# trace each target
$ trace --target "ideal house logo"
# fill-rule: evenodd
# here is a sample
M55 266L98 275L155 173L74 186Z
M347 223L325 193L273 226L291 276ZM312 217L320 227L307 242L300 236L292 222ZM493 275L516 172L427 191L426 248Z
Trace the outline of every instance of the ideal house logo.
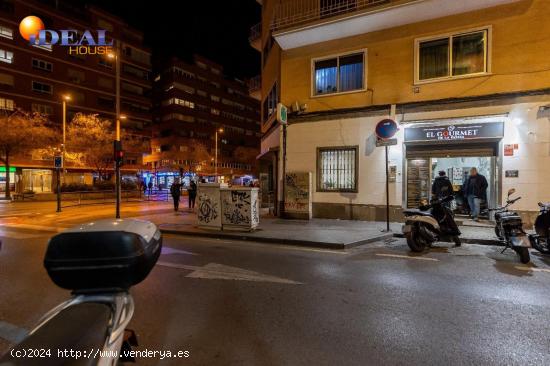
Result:
M87 29L83 33L73 29L57 30L45 29L45 25L39 17L30 15L24 18L19 25L19 30L21 35L25 40L29 41L29 45L47 46L52 45L57 45L67 47L69 54L78 55L106 55L113 52L113 39L107 40L106 34L107 30L96 30L93 32Z

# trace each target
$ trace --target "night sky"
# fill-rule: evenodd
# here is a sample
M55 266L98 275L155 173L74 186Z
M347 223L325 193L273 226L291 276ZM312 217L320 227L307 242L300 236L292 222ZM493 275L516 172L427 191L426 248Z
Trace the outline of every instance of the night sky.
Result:
M177 56L189 61L193 53L198 53L222 65L227 75L241 78L257 76L260 72L260 53L251 47L248 41L250 27L259 22L261 17L261 6L254 0L200 0L196 1L184 0L117 0L90 0L82 2L95 5L123 18L128 24L144 32L147 46L151 47L155 58Z

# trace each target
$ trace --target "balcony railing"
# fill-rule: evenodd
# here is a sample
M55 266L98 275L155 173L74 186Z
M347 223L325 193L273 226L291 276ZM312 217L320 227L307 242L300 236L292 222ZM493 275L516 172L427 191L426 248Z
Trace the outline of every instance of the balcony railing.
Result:
M261 37L261 23L258 23L251 27L249 37L249 42L253 42Z
M366 10L380 6L395 3L403 3L403 0L284 0L276 5L274 15L273 21L271 25L272 30L276 31L297 26L324 19L348 13Z

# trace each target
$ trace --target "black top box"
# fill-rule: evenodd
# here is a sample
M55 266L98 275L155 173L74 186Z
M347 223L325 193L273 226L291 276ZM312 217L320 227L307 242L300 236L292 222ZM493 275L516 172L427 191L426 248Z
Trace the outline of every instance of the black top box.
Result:
M147 221L128 219L119 220L107 219L84 224L74 227L52 237L49 242L44 261L45 267L52 281L60 287L78 292L111 291L125 291L144 280L154 266L161 252L162 242L161 234L155 224Z

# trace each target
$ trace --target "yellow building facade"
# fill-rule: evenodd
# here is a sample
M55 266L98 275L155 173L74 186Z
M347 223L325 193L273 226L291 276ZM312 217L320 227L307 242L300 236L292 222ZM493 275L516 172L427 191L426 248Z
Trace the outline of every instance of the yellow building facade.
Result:
M524 198L515 206L529 222L538 209L537 201L550 201L550 25L550 0L517 0L457 1L443 0L404 1L349 1L298 0L280 3L272 10L271 31L280 48L280 102L290 107L285 172L312 172L313 217L378 220L383 218L386 193L384 148L376 147L375 126L381 119L390 118L398 122L397 145L389 147L390 167L389 193L393 220L399 220L402 208L417 206L419 199L430 197L432 181L440 170L445 171L455 187L457 199L453 206L457 213L469 213L461 189L472 167L477 168L488 180L486 207L493 207L503 202L509 188L515 188ZM283 199L282 186L278 196Z

